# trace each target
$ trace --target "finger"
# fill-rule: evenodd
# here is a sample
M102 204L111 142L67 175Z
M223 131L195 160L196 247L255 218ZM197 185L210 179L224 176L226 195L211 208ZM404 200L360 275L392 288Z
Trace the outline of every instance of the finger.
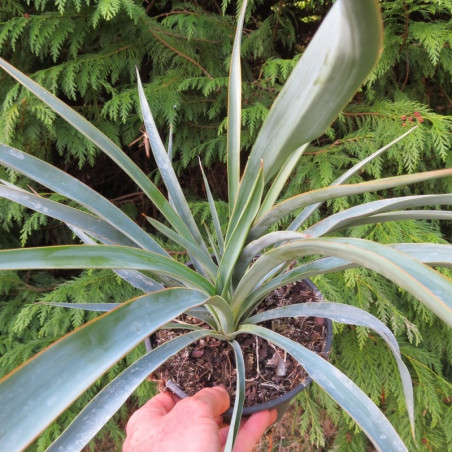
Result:
M208 407L211 412L213 418L217 418L222 414L229 408L230 404L230 398L229 394L225 388L221 386L217 386L212 388L205 388L200 391L192 397L205 403Z
M160 393L151 399L139 409L132 414L126 426L126 435L133 435L137 428L144 423L146 424L164 416L172 410L176 403L176 402L170 393Z
M218 416L214 418L215 421L218 425L220 428L223 424L223 416Z
M148 415L154 417L160 417L165 415L169 413L173 409L177 402L177 400L171 393L165 392L166 393L161 393L155 396L151 399L144 405L140 409Z
M275 422L277 418L277 412L275 409L270 411L268 410L258 412L249 417L241 427L238 433L234 448L234 452L252 452L255 446L259 441L267 428Z
M226 443L228 434L229 432L230 425L228 424L224 424L224 423L219 426L219 439L221 447L224 447Z

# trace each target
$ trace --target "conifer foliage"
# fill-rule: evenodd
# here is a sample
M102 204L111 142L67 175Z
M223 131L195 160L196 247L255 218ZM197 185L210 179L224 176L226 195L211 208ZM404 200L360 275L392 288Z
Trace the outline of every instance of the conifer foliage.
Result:
M225 211L225 191L221 182L226 152L226 97L229 61L235 25L235 3L211 1L185 2L114 0L85 1L47 0L3 0L0 10L0 55L71 105L128 152L153 179L156 167L146 151L147 141L141 127L135 76L135 65L144 77L144 88L161 131L168 137L170 125L174 132L173 158L179 171L187 174L185 182L192 190L192 208L200 221L209 221L203 194L198 192L197 155L201 156L219 183L214 189L220 213ZM368 82L326 134L311 145L282 196L329 184L346 168L405 131L407 127L417 122L421 127L382 157L369 164L352 182L427 169L451 167L452 6L445 0L382 0L385 23L385 45L383 55ZM325 276L315 281L327 298L358 306L375 314L396 332L415 384L418 442L421 450L452 450L452 419L449 413L452 390L452 334L446 327L412 298L369 271L352 269L344 273ZM0 272L0 366L2 375L56 339L96 314L58 309L29 303L33 301L122 302L135 294L131 288L108 271L87 271L76 274ZM330 2L256 0L243 39L243 76L242 147L248 150L278 91L287 78ZM150 208L134 187L117 183L118 176L90 143L6 75L0 73L0 141L43 158L79 176L112 199L139 222L141 213ZM395 363L387 363L385 346L362 328L337 327L332 359L341 356L336 363L380 405L393 424L401 425L404 442L415 448L404 415L402 388L395 378ZM27 244L68 243L73 237L50 219L0 199L0 246L6 248ZM320 450L326 443L318 421L325 411L337 426L336 450L364 450L365 436L356 432L352 421L314 387L300 397L301 406L308 407L299 427ZM384 243L399 241L426 241L444 243L452 237L452 231L439 222L366 225L348 231L349 236L369 237ZM123 368L119 364L40 437L35 447L42 451L63 429L98 388L114 377ZM324 208L335 212L351 206L354 198L336 199ZM28 185L28 181L9 171L0 168L0 178ZM141 386L132 404L144 401L152 392L148 384ZM121 441L121 430L112 422L106 427L111 439ZM441 180L442 190L452 193L451 179ZM426 184L410 190L427 193L433 188ZM143 351L139 349L125 359L130 363ZM365 195L371 201L378 195Z

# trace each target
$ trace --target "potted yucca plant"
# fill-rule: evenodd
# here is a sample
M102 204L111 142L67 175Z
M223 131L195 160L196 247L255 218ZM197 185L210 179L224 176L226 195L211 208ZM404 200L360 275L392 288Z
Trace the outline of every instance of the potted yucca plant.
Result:
M144 121L155 158L168 192L167 198L114 143L56 97L1 59L0 66L25 86L120 165L160 211L167 224L151 219L153 227L185 249L193 262L193 269L173 259L155 240L106 199L62 171L8 145L0 144L0 164L24 175L85 207L90 213L52 201L1 181L0 195L65 222L86 245L4 250L0 252L0 270L91 268L112 269L145 294L120 305L73 305L69 307L105 310L106 314L75 330L5 377L0 384L0 450L11 451L24 448L51 422L118 360L157 330L181 326L170 322L185 312L206 322L208 329L196 327L148 352L103 389L50 448L50 450L79 450L94 436L140 383L171 356L193 342L210 336L230 343L235 352L237 388L227 449L231 451L241 416L244 394L244 361L236 338L244 333L262 337L295 357L311 377L358 422L378 450L407 450L395 430L373 402L356 385L324 358L258 323L282 317L312 316L371 328L381 335L392 351L400 371L410 421L414 432L412 383L392 332L374 316L354 307L330 302L302 303L255 313L263 298L277 288L309 277L361 265L380 273L412 294L451 326L452 282L427 265L452 265L452 245L410 244L382 245L368 240L334 237L332 231L365 223L425 218L425 211L403 209L452 203L452 195L409 196L366 203L331 216L307 228L306 219L326 200L399 186L452 175L452 168L347 185L343 183L385 147L349 170L331 186L278 202L279 193L309 142L322 134L358 89L377 60L381 44L381 22L376 0L337 0L275 102L255 142L243 172L240 167L241 90L240 45L247 1L241 8L231 62L227 134L229 218L224 236L206 180L206 187L216 236L205 240L193 218L157 130L140 83L138 87ZM303 209L286 230L267 232L279 219ZM428 211L429 218L450 218L450 211Z

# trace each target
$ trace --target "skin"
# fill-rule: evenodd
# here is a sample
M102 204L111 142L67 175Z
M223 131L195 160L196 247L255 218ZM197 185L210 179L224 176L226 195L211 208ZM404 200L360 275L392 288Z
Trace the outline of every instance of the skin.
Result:
M126 439L123 446L123 452L170 452L174 451L195 452L219 452L223 451L229 429L229 425L222 423L222 414L230 407L230 400L228 392L221 385L213 388L205 388L193 396L180 400L175 396L169 393L162 393L154 397L132 415L126 426ZM254 414L242 423L234 447L234 452L251 452L269 426L276 421L276 410L267 410Z

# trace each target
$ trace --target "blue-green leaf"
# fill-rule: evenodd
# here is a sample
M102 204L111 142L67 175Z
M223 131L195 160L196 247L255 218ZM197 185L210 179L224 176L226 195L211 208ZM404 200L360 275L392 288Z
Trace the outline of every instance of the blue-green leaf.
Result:
M321 135L333 121L362 84L377 61L381 49L382 35L381 19L377 2L373 0L337 0L329 11L274 103L252 149L240 186L236 208L240 211L244 208L240 198L246 197L257 175L261 161L263 161L265 181L269 179L280 170L291 154L300 147Z
M238 286L231 302L232 309L236 317L247 309L243 301L254 289L264 276L274 268L287 261L309 255L327 255L342 258L375 271L404 288L440 317L443 321L452 326L452 300L450 296L452 292L452 281L408 255L387 246L361 239L333 238L324 238L322 239L307 239L295 241L279 247L265 254L259 258L245 275Z
M314 237L318 237L346 227L351 227L357 224L362 224L362 220L367 219L369 221L373 219L373 215L389 212L395 209L405 209L429 205L452 205L452 194L443 194L439 195L421 195L400 197L380 200L362 204L342 211L328 217L303 231L306 234ZM407 211L407 218L410 219L410 211ZM399 219L401 214L399 211Z
M99 240L106 242L128 246L136 246L136 243L123 234L115 227L100 218L71 207L55 202L13 186L7 186L0 184L0 196L15 202L51 217L70 224L83 230Z
M238 342L234 340L231 344L234 350L236 363L236 374L237 378L236 389L236 395L234 403L234 407L227 439L224 450L227 452L232 452L235 440L239 430L245 395L245 367L243 355L241 348Z
M408 451L406 447L393 427L384 415L365 393L351 380L338 369L314 352L291 340L277 333L262 327L254 325L242 325L239 330L245 333L255 334L260 336L285 350L295 358L305 369L312 378L318 384L353 418L366 434L378 451L383 452Z
M411 133L420 126L416 125L409 130L386 145L376 151L366 158L356 164L348 170L332 183L329 186L334 186L342 184L351 178L351 176L355 174L368 163L384 152L388 149ZM296 230L323 204L320 202L308 206L301 212L289 226L287 230Z
M25 175L56 192L65 196L75 201L108 222L111 226L127 236L132 241L144 248L166 256L167 254L151 237L130 219L127 215L101 195L73 177L45 162L23 152L3 144L0 144L0 164L5 166Z
M164 196L141 169L115 144L104 134L74 110L44 88L35 82L6 61L0 58L0 67L8 73L40 99L89 140L97 146L124 170L127 175L137 184L176 230L183 235L189 233L188 228L168 202ZM59 183L59 188L54 189L56 192L65 194L60 190L67 189L71 186ZM96 213L97 203L91 203L91 208L90 205L85 206ZM130 238L139 238L143 231L139 232L139 228ZM154 242L153 247L144 247L157 252L158 245ZM103 218L115 226L113 219ZM77 201L84 205L83 195L82 199ZM159 249L161 253L164 254L163 250ZM121 210L121 214L127 218ZM43 185L53 188L44 183ZM20 168L15 170L20 172ZM89 202L89 196L86 201Z
M103 389L96 396L82 411L54 443L49 447L48 452L53 452L71 450L81 450L96 434L123 404L132 393L145 378L172 356L191 343L211 334L209 330L190 332L169 341L148 353L131 365Z
M209 258L209 254L203 240L186 200L168 155L159 134L148 103L146 99L139 75L137 70L138 89L142 114L152 151L161 175L175 209L190 231L190 232L202 251L203 250Z
M241 122L241 94L242 90L241 71L241 39L243 31L243 27L247 5L247 0L243 0L237 24L231 58L229 81L228 100L228 118L227 141L227 163L228 185L229 211L231 215L236 201L240 178L240 156Z
M300 208L311 204L341 197L365 193L417 183L429 180L434 180L439 178L452 176L452 168L420 173L379 179L355 184L348 184L328 187L307 192L288 199L276 205L260 217L250 232L249 241L254 240L262 236L271 225L283 217Z
M174 288L145 295L129 301L69 334L40 353L0 381L0 451L22 450L49 424L106 371L155 330L192 307L202 304L207 298L205 294L192 289Z
M395 337L388 327L382 323L379 319L367 312L356 307L338 303L328 302L306 302L273 309L259 313L245 320L243 323L248 324L254 324L273 319L288 317L317 317L328 318L336 322L367 327L379 334L390 348L396 360L399 370L402 382L404 394L413 435L414 437L414 400L411 376L407 368L402 360L398 344Z
M172 259L152 252L129 247L102 245L97 246L73 245L71 246L59 246L36 248L4 250L0 250L0 269L4 270L37 269L50 269L97 268L146 270L172 278L187 286L202 289L206 294L214 295L214 288L210 282L200 275L183 264Z

